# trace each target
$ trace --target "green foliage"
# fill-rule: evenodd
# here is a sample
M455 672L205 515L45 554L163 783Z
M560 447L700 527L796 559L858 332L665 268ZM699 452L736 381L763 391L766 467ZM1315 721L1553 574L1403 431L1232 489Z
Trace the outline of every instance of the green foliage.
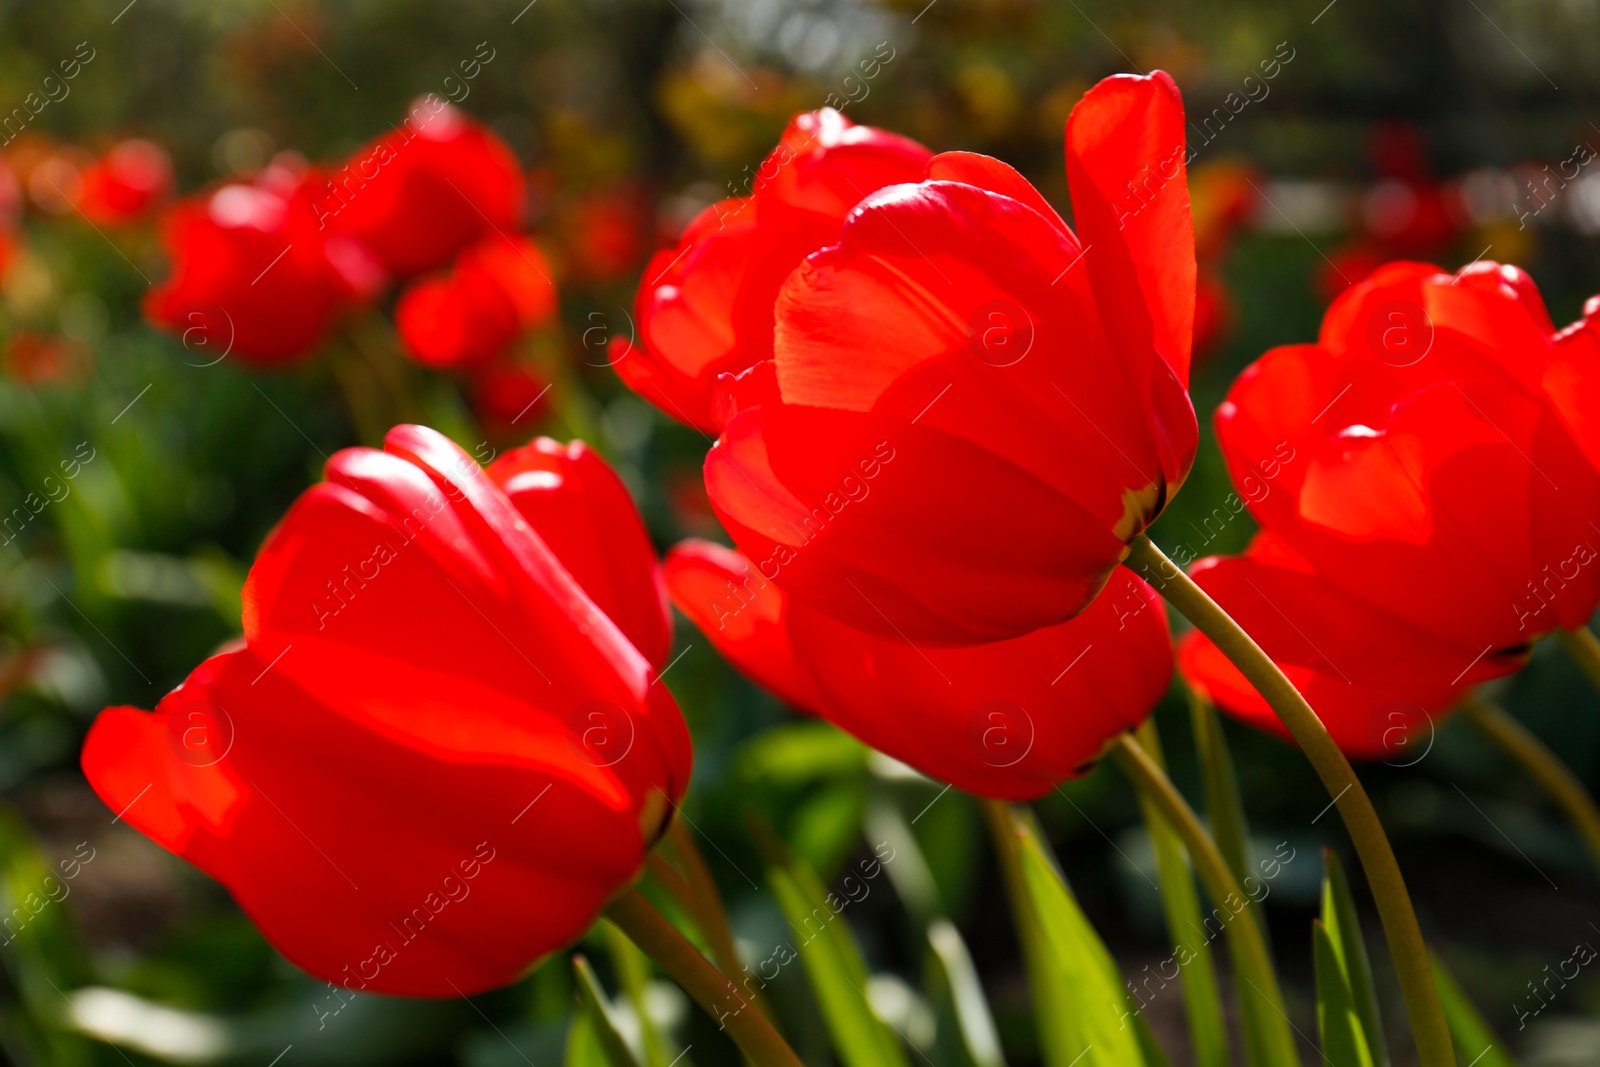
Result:
M1435 980L1439 989L1451 1035L1460 1063L1472 1063L1477 1067L1516 1067L1515 1062L1450 971L1438 958L1434 957L1431 961Z
M613 1017L609 1002L586 958L576 954L572 960L578 997L589 1032L602 1054L605 1067L639 1067ZM580 1049L580 1062L584 1062L591 1055L587 1037L581 1034L575 1039ZM572 1061L572 1046L569 1042L569 1065Z
M769 854L768 883L785 916L838 1055L848 1067L910 1067L903 1044L893 1028L879 1016L868 995L870 978L861 950L842 914L845 902L827 890L803 862L786 857L777 841L769 839L766 844Z
M1163 1063L1127 995L1115 962L1079 907L1047 851L1033 819L1004 805L992 803L989 809L995 839L1010 890L1012 909L1034 999L1034 1015L1046 1067L1130 1067Z
M1314 920L1313 925L1313 950L1317 983L1317 1010L1322 1056L1329 1067L1373 1067L1374 1062L1356 1005L1342 954L1322 920Z
M1355 1013L1375 1067L1386 1067L1389 1061L1370 963L1348 881L1337 855L1330 848L1323 851L1325 870L1321 921L1330 950L1334 953L1334 962L1347 984L1351 1007Z

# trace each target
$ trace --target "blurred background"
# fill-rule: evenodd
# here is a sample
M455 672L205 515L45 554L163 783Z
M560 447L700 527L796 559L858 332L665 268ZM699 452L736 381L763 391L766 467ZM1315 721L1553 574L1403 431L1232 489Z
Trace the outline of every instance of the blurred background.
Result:
M0 1048L17 1063L540 1064L560 1063L572 992L565 959L554 959L513 988L464 1002L361 999L328 1018L327 989L277 958L217 885L145 840L100 804L76 767L90 718L108 703L150 707L238 627L240 585L260 540L336 448L369 442L400 417L435 425L481 457L539 434L589 439L624 473L661 547L685 535L720 536L698 479L706 442L627 393L608 366L607 341L627 334L642 264L708 202L743 192L791 114L829 104L941 150L980 150L1017 165L1066 213L1061 132L1072 103L1100 76L1161 68L1174 74L1189 110L1201 282L1194 397L1203 425L1237 371L1272 345L1313 339L1326 301L1386 259L1421 258L1451 269L1484 257L1530 269L1559 325L1574 319L1600 279L1600 4L1578 0L1322 0L1161 3L1120 0L450 0L133 0L8 0L0 15L0 503L7 515L0 565L0 915L74 858L78 873L20 933L0 933ZM403 359L385 297L299 366L253 371L146 325L140 300L170 269L157 236L160 202L102 214L85 210L82 182L120 144L157 172L155 200L254 175L280 152L338 161L400 121L416 96L441 93L502 136L526 168L529 224L560 289L560 314L520 338L505 376L468 380ZM918 934L906 917L928 885L968 938L1013 1066L1037 1062L1023 971L994 861L974 804L871 754L827 725L796 716L740 679L680 620L681 659L668 676L698 745L688 807L742 938L764 946L784 938L781 912L744 872L762 868L741 811L756 810L827 880L882 841L906 839L925 857L926 885L899 876L847 914L874 971L874 1000L939 1064L939 1009L920 993ZM1526 986L1585 942L1600 943L1600 888L1566 824L1476 734L1445 721L1401 756L1364 772L1406 869L1426 931L1508 1047L1527 1065L1600 1063L1600 978L1586 970L1546 1005ZM1154 884L1154 858L1126 782L1100 769L1035 806L1077 894L1130 977L1170 954ZM1346 849L1317 780L1287 745L1228 724L1261 854L1291 855L1265 906L1298 1027L1314 1033L1308 922L1316 910L1323 843ZM1503 699L1592 786L1600 786L1600 700L1556 649L1541 647ZM1193 476L1153 533L1169 553L1238 551L1251 533L1207 437ZM737 1063L734 1051L673 987L654 984L648 1002L705 1064ZM1197 796L1184 702L1176 691L1157 712L1175 779ZM829 1062L804 978L791 968L778 981L810 1063ZM1182 1063L1182 997L1165 995L1145 1015ZM65 59L79 74L7 126ZM45 483L74 461L64 496ZM1383 987L1388 1019L1401 1019L1395 988ZM603 941L596 962L615 989Z

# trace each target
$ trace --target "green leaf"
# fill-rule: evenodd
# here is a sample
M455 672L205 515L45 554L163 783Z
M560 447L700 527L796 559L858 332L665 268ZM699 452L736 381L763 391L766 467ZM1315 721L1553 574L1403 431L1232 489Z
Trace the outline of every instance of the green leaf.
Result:
M1011 893L1014 916L1033 995L1033 1006L1045 1067L1130 1067L1160 1063L1163 1059L1141 1033L1143 1022L1127 998L1124 983L1108 950L1083 914L1050 857L1031 817L1001 803L986 803L1002 865Z
M645 993L652 973L649 958L614 924L604 919L600 925L604 933L609 951L629 1004L637 1018L646 1061L649 1067L667 1067L669 1058L658 1030L648 1011Z
M0 938L0 957L20 1004L6 1004L0 997L0 1023L8 1033L5 1040L22 1046L35 1061L71 1067L93 1063L94 1057L83 1037L68 1031L71 993L91 980L90 968L64 902L74 887L74 879L97 857L93 847L84 842L67 858L48 865L27 827L9 806L0 805L0 916L12 917Z
M918 836L887 788L875 789L862 825L870 842L890 849L894 861L883 866L915 928L924 931L928 952L924 960L925 993L938 1008L941 1045L950 1042L948 1053L966 1067L1005 1067L998 1032L966 944L956 926L948 918L940 890Z
M1251 874L1248 837L1249 832L1238 782L1219 716L1203 697L1191 690L1189 695L1194 738L1203 778L1207 817L1214 839L1241 884Z
M892 797L885 790L877 789L868 805L863 822L863 830L873 844L885 844L893 850L894 862L884 867L897 895L916 927L924 929L947 913L937 883L916 835Z
M1447 1022L1460 1063L1473 1063L1475 1067L1516 1067L1514 1060L1504 1050L1493 1031L1483 1019L1452 974L1437 957L1432 957L1432 966Z
M1157 860L1163 908L1170 938L1191 956L1180 972L1195 1061L1198 1067L1225 1067L1229 1065L1226 1029L1216 973L1207 939L1198 932L1203 929L1197 889L1184 844L1153 802L1140 792L1139 803ZM1148 720L1138 731L1139 742L1158 765L1165 765L1153 720Z
M867 995L869 976L862 954L849 927L829 901L836 900L804 864L777 854L775 843L768 840L769 882L798 943L798 950L836 1050L847 1067L910 1067L897 1033L873 1010Z
M1207 816L1212 836L1239 883L1245 887L1253 873L1249 844L1249 828L1231 755L1224 735L1220 717L1203 696L1191 689L1189 695L1192 728L1203 781ZM1274 1010L1255 990L1240 988L1236 977L1236 991L1247 1062L1256 1065L1281 1063L1285 1058L1286 1041L1280 1019L1275 1017ZM1241 921L1256 922L1254 913L1241 915ZM1270 943L1266 945L1271 964Z
M736 759L737 774L744 780L772 785L798 785L825 778L857 774L865 769L870 750L842 730L820 721L804 721L766 730L741 748Z
M997 1030L976 971L965 943L956 927L950 921L940 918L931 923L926 930L932 958L935 961L954 1010L954 1017L964 1051L974 1067L1006 1067Z
M903 1047L894 1029L877 1014L868 997L869 974L859 946L841 912L848 903L829 892L809 866L798 858L757 819L751 825L768 864L768 881L788 922L836 1051L848 1067L910 1067Z
M1321 920L1313 920L1313 944L1318 1002L1317 1009L1322 1055L1327 1067L1373 1067L1373 1062L1335 941Z
M604 1058L602 1062L611 1067L640 1067L620 1032L612 1015L609 1002L586 958L581 955L573 955L572 962L578 998L590 1027ZM572 1047L569 1039L569 1054Z
M1388 1067L1389 1062L1369 959L1347 878L1337 857L1330 849L1324 849L1325 878L1323 886L1322 919L1348 984L1354 1008L1376 1067Z
M589 1011L581 1009L571 1014L564 1059L565 1067L613 1067L604 1050L597 1035L593 1016Z

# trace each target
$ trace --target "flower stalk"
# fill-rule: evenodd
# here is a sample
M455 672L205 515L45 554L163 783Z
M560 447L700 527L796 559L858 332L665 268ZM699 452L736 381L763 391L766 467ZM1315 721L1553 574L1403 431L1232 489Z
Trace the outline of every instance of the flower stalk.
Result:
M665 971L711 1018L719 1023L755 1067L802 1067L801 1061L759 1010L742 1010L751 1006L743 991L720 972L634 887L625 891L607 907L604 914Z
M1259 921L1248 910L1249 898L1229 864L1192 809L1148 751L1130 733L1122 733L1107 747L1110 758L1141 794L1158 808L1165 821L1179 835L1213 904L1231 916L1224 928L1237 975L1274 1011L1260 1016L1268 1031L1264 1037L1274 1046L1267 1051L1267 1063L1294 1063L1298 1059L1281 990ZM1248 994L1239 989L1241 999Z
M1556 631L1558 639L1569 655L1588 676L1598 689L1600 686L1600 639L1585 625L1574 630L1559 629Z
M1338 808L1365 871L1396 968L1422 1067L1452 1067L1456 1062L1447 1023L1418 921L1396 858L1373 805L1350 764L1312 708L1274 662L1238 624L1143 533L1130 543L1127 564L1155 587L1181 613L1218 647L1268 702L1312 764Z
M1534 778L1549 796L1566 814L1578 832L1598 869L1600 869L1600 810L1584 785L1560 759L1529 730L1502 708L1474 692L1462 704L1461 713Z

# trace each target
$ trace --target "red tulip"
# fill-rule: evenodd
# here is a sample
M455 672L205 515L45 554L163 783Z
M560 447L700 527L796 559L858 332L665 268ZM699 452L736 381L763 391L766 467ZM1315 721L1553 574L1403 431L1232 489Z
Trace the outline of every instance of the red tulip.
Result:
M751 195L724 200L704 209L685 231L677 247L660 252L647 264L637 299L638 345L619 338L613 361L622 380L668 415L713 434L721 428L713 405L718 375L742 371L773 355L773 307L784 279L810 254L837 239L844 217L866 196L888 185L921 180L931 153L913 141L882 130L856 125L831 108L797 115L752 180Z
M456 260L456 274L499 288L513 305L520 329L531 329L551 320L556 314L558 304L553 269L536 241L529 237L509 238L495 234L465 249Z
M549 406L549 394L553 385L531 367L521 363L494 362L473 372L471 386L474 409L486 424L498 432L509 435L520 427L525 431L542 419Z
M1237 317L1235 303L1220 272L1210 268L1202 268L1197 273L1196 296L1192 349L1196 365L1203 365L1232 331Z
M396 325L407 350L419 363L440 368L458 368L481 364L504 352L524 330L551 318L555 310L555 290L548 263L534 241L491 235L461 253L451 274L417 281L400 297L395 310Z
M1436 716L1449 710L1474 685L1518 670L1526 660L1526 648L1487 649L1416 624L1321 574L1269 532L1264 532L1238 557L1211 557L1195 562L1190 575L1255 639L1314 708L1339 747L1352 757L1406 761L1424 751ZM1288 732L1275 712L1221 651L1198 631L1188 632L1179 644L1179 666L1183 676L1219 706L1252 725L1288 738Z
M164 149L147 140L133 139L121 142L83 171L76 205L91 221L106 225L122 225L138 219L172 189L172 173L170 160Z
M453 275L419 280L402 293L395 307L395 324L407 353L424 366L446 369L468 367L488 361L508 348L520 333L514 307L500 287Z
M706 460L707 491L725 526L748 558L781 564L779 582L792 597L855 628L920 643L970 644L1011 638L1067 620L1090 604L1126 551L1180 485L1193 460L1198 430L1186 391L1195 294L1193 238L1184 179L1184 120L1177 89L1167 75L1105 79L1080 101L1067 125L1066 157L1081 241L1025 179L1000 161L963 152L934 157L925 182L883 189L854 207L832 245L810 256L786 281L778 299L773 360L755 367L723 396L723 436Z
M899 638L858 632L793 600L737 553L710 542L688 540L669 553L664 567L673 601L737 668L790 704L820 715L867 743L933 777L982 796L1021 800L1038 798L1091 765L1109 737L1142 721L1168 687L1173 662L1165 612L1156 594L1130 571L1118 570L1102 596L1073 620L1011 640L963 648L919 648Z
M633 878L690 777L690 742L679 711L637 650L567 572L506 496L470 457L432 430L399 426L381 451L349 448L329 461L328 480L305 493L269 537L245 584L244 642L206 661L151 714L123 706L103 711L84 746L83 768L95 790L123 819L220 880L272 943L302 969L352 989L416 996L466 995L515 981L534 960L581 935L610 897Z
M6 379L31 386L75 383L85 378L92 365L92 357L88 347L79 341L29 330L18 330L8 337L0 354L0 367Z
M1338 741L1356 755L1382 752L1371 730L1398 701L1412 718L1446 709L1472 684L1519 668L1532 641L1556 628L1582 626L1600 603L1600 475L1591 461L1597 442L1584 439L1586 398L1573 388L1585 326L1557 335L1528 276L1515 268L1480 262L1453 276L1424 264L1389 265L1343 295L1328 309L1317 344L1276 348L1241 375L1217 413L1218 438L1234 480L1264 532L1243 558L1197 563L1192 574L1297 681ZM1202 637L1194 636L1183 651L1186 673L1220 700L1264 723L1266 710Z
M174 263L171 276L147 295L144 314L154 323L178 333L197 358L209 362L231 353L248 362L266 366L285 363L305 355L323 339L337 314L350 301L374 292L383 279L381 269L359 246L345 238L330 238L318 231L311 202L321 181L315 174L275 163L251 183L231 183L175 206L164 221L163 241Z
M495 459L486 471L594 602L658 671L665 664L672 636L672 617L654 549L644 524L623 482L601 457L580 440L564 445L545 436Z
M564 244L565 260L575 276L588 281L606 282L620 279L636 268L643 250L643 239L649 229L648 212L637 188L625 186L580 195L558 216L565 238Z
M396 276L406 277L444 266L466 247L483 237L515 231L523 215L524 185L517 159L506 144L483 126L436 97L424 97L414 105L403 126L357 151L348 163L330 176L316 205L319 226L356 238Z

